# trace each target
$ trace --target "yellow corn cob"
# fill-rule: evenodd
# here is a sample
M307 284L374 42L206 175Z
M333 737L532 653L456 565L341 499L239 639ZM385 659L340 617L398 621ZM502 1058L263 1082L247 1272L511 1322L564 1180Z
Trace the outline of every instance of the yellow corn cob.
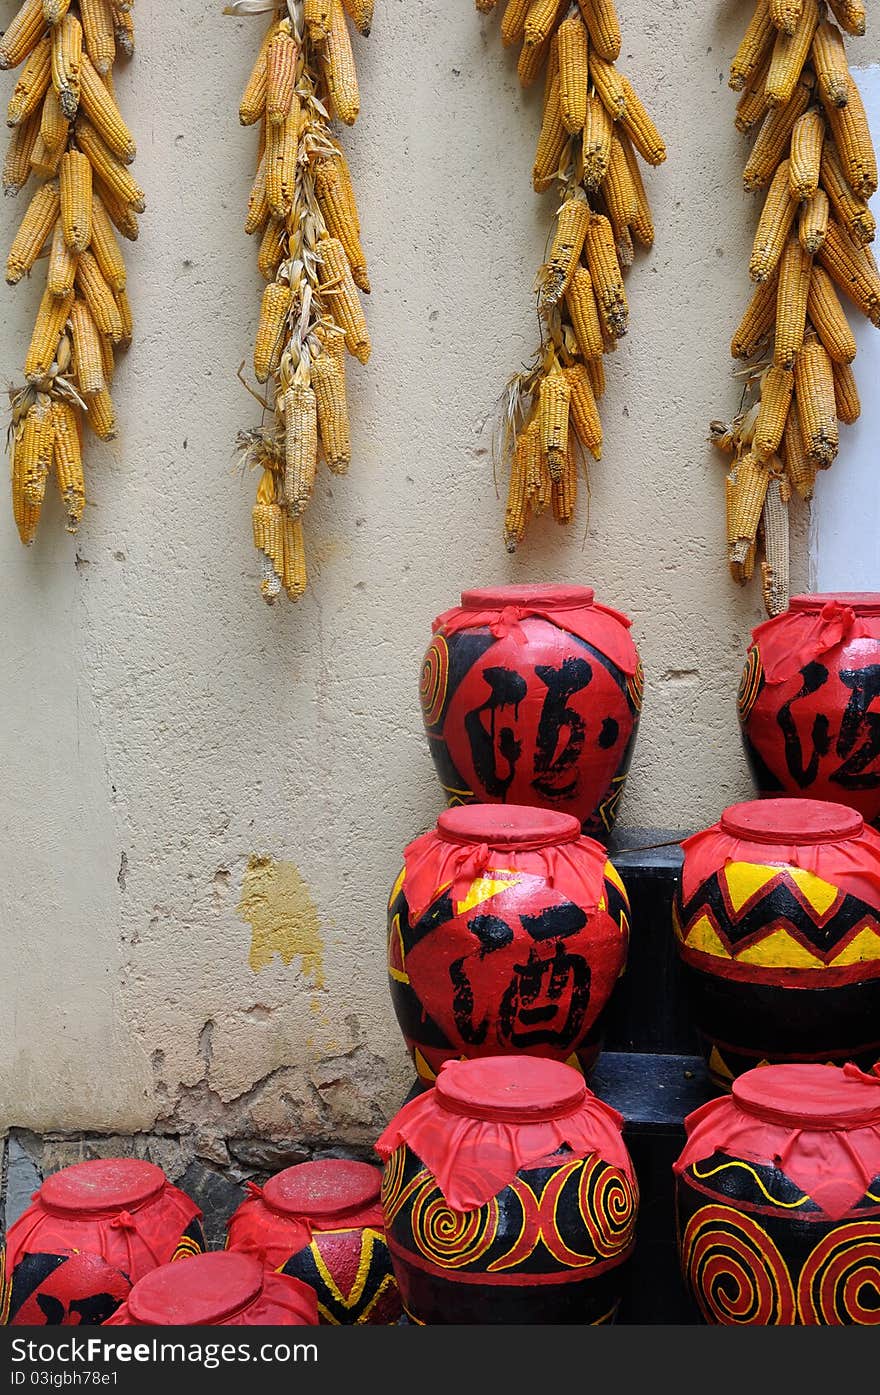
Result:
M798 355L795 366L795 380L800 419L807 456L821 468L826 468L832 464L838 450L838 432L832 363L817 337L808 337Z
M7 107L7 125L14 126L25 120L41 105L50 82L52 43L50 36L46 36L35 47L28 58L17 82Z
M804 250L798 238L791 236L788 240L780 261L777 303L777 316L774 361L776 365L786 369L792 369L798 353L803 343L806 323L807 305L812 266L812 255Z
M61 109L59 99L53 85L49 85L45 94L40 114L40 134L48 151L53 153L64 148L69 132L69 124Z
M853 241L862 247L873 241L876 233L876 222L865 200L852 192L846 179L833 143L826 141L823 150L821 169L822 185L828 195L831 208L838 221Z
M769 480L762 518L762 528L765 559L761 564L762 592L766 610L770 617L775 617L785 611L789 605L790 571L788 505L789 492L784 478L774 477Z
M344 0L345 8L359 33L364 37L368 37L371 31L374 8L374 0ZM485 12L491 11L495 6L497 0L479 0L478 8L483 7Z
M79 422L77 409L60 398L52 401L53 448L54 462L57 484L67 515L66 530L71 533L75 533L84 513L86 501Z
M53 442L53 429L50 399L47 394L40 393L36 402L27 410L20 439L17 446L21 453L19 467L22 473L22 488L25 499L28 503L38 506L42 504L45 494L47 478L52 464Z
M731 354L733 358L744 359L751 358L769 337L775 324L778 283L775 276L758 285L731 342Z
M323 282L321 293L327 300L335 321L345 330L345 340L348 351L365 365L371 354L371 344L364 314L351 273L351 268L340 240L329 237L322 237L317 246L323 266Z
M605 177L610 159L612 137L614 129L611 117L601 100L593 95L588 95L583 140L584 187L591 192L599 188Z
M771 51L776 33L770 14L767 0L758 0L755 11L741 43L731 63L729 85L734 91L741 91L746 85Z
M269 123L281 122L288 116L294 95L297 57L297 47L291 36L289 21L284 21L270 43L267 56L266 103L266 116Z
M595 358L586 361L585 365L596 400L600 400L605 392L604 360Z
M559 479L568 442L570 395L570 387L562 372L555 368L544 375L540 386L539 409L539 427L542 449L547 461L548 469L553 480Z
M311 366L311 383L315 396L320 440L326 462L332 473L347 474L351 459L350 429L345 382L334 354L325 351L313 359Z
M33 148L30 162L32 171L41 179L53 179L57 176L63 151L60 149L53 154L46 147L41 136L38 132Z
M301 522L285 512L283 516L283 585L290 600L295 601L301 598L307 587L307 574L303 533Z
M565 293L566 306L581 356L586 359L603 356L604 348L603 338L590 272L584 266L577 266Z
M87 303L81 299L76 299L71 309L70 316L73 346L73 369L80 393L88 397L103 390L108 386L105 376L100 334Z
M638 242L645 248L651 248L654 242L655 230L650 206L636 155L625 132L621 131L619 137L629 171L635 200L635 212L629 222L630 230Z
M811 98L811 84L805 77L797 86L788 104L770 109L763 121L744 171L743 184L746 191L751 192L764 188L771 180L787 149L794 124L807 108Z
M113 225L127 240L134 241L138 240L139 230L138 219L131 206L120 199L117 193L99 180L95 180L93 170L93 203L95 194L100 198L105 210Z
M86 50L95 68L102 76L110 71L116 56L116 48L113 18L110 7L105 0L80 0L80 9Z
M341 145L333 141L334 158L343 192L348 204L350 219L360 234L360 223L354 189L350 171Z
M99 345L101 356L104 379L108 389L112 386L115 373L114 348L111 340L106 336L99 335Z
M53 28L51 36L51 77L64 115L70 120L76 116L80 98L80 81L83 33L80 22L75 13L69 11L60 24Z
M827 353L835 364L851 364L856 356L856 345L854 337L830 278L822 267L814 265L811 275L807 306L808 317Z
M666 160L667 154L663 139L628 78L621 73L620 82L625 96L625 110L619 119L622 127L626 132L635 148L647 163L653 166L659 165Z
M847 89L848 99L845 106L826 105L826 111L841 165L847 181L854 193L866 199L871 198L878 188L878 172L877 161L862 99L854 80L850 76Z
M114 22L114 36L116 45L128 59L133 57L135 49L134 23L130 13L114 6L113 14Z
M35 192L26 211L11 247L7 261L6 279L9 284L16 284L33 266L52 231L60 211L60 195L57 181L43 185Z
M319 43L325 41L330 34L332 22L332 0L304 0L303 13L309 37L313 43Z
M114 292L126 290L126 270L124 260L113 230L111 221L101 200L97 195L93 195L92 208L92 224L90 249L107 284Z
M812 61L819 91L823 101L835 106L844 106L848 99L848 88L849 70L845 47L840 30L830 22L826 21L819 25L813 38Z
M286 256L286 225L284 220L273 216L267 223L258 254L258 269L265 280L270 282L275 280L281 262Z
M522 429L517 437L515 449L523 452L523 465L527 498L530 505L534 507L541 492L543 475L547 472L541 446L538 416L533 416L528 424Z
M266 186L266 160L264 155L260 161L249 198L247 218L245 224L245 232L250 235L263 230L270 215Z
M122 332L118 342L119 349L127 349L131 345L133 334L133 319L131 307L127 291L123 289L119 291L114 291L113 295L122 328ZM116 342L111 335L111 343Z
M323 348L334 357L338 365L344 386L346 373L346 359L347 353L344 330L332 322L324 322L316 330L316 335Z
M530 453L530 447L527 438L527 433L523 432L519 437L511 459L509 484L504 523L504 541L506 550L510 555L515 552L524 535L528 516L529 503L528 492L528 468Z
M799 227L799 237L801 245L806 252L813 255L819 251L826 237L829 215L829 202L825 191L820 189L814 196L802 205Z
M623 337L627 333L628 321L628 306L611 226L607 218L601 215L593 215L590 221L585 240L586 256L604 330L608 337L613 340Z
M573 12L562 23L557 31L558 57L560 80L559 96L562 121L567 132L575 134L583 129L586 119L586 109L589 74L589 58L587 32L578 14Z
M543 309L557 304L567 288L579 261L591 215L588 201L579 195L573 195L565 200L557 216L553 241L548 261L542 269L540 298Z
M851 426L857 421L861 413L861 404L854 374L850 365L843 363L832 363L837 416L840 422Z
M519 80L523 87L528 87L533 83L543 69L550 47L549 37L544 43L535 45L524 42L519 57L517 68Z
M83 115L76 120L75 131L77 144L90 161L95 176L101 180L105 187L114 193L118 201L129 206L137 212L143 212L145 207L144 194L125 165L115 157L94 127Z
M802 11L802 0L768 0L770 17L775 27L779 30L790 35L794 34Z
M578 364L564 370L564 376L570 388L570 421L582 445L598 461L602 458L603 436L601 422L588 371L584 365Z
M828 0L830 7L842 28L849 34L859 37L864 36L866 29L866 8L863 0Z
M280 593L284 574L284 512L277 502L261 502L258 493L258 500L253 509L253 534L255 546L260 553L263 564L263 575L260 588L263 599L269 604L273 604ZM271 472L265 471L263 477L271 479Z
M87 419L91 428L97 437L103 441L110 441L116 438L116 421L114 405L109 391L105 390L94 394L87 400Z
M818 189L825 130L824 118L818 108L813 107L797 120L792 130L789 174L792 197L800 201L811 199Z
M265 35L243 92L239 108L239 123L244 126L253 125L263 117L266 107L268 71L267 62L269 47L278 30L278 25L273 23Z
M578 482L576 458L572 449L568 448L565 453L559 476L552 482L552 504L555 520L564 526L572 521L576 503Z
M531 7L531 0L508 0L501 22L501 33L502 41L507 48L522 41L524 36L526 18Z
M254 352L254 368L257 381L264 384L278 368L286 339L287 319L291 306L292 298L290 286L285 282L273 281L265 288L262 299L260 317Z
M774 455L779 449L790 405L794 382L793 372L782 367L773 366L766 371L762 381L760 405L754 431L753 452L763 460Z
M729 501L730 515L728 526L728 534L731 541L731 561L743 562L749 546L756 538L772 472L777 470L777 459L763 460L750 451L738 459L732 471L732 487Z
M740 132L748 132L765 117L769 106L766 93L766 82L771 54L769 52L767 58L755 72L744 87L736 109L735 126Z
M294 197L300 114L298 100L294 99L290 112L285 120L268 126L265 159L265 184L268 207L278 217L286 217L291 210Z
M612 151L608 172L602 187L608 217L613 227L619 255L621 245L629 242L628 229L631 219L635 218L637 211L637 198L623 146L615 134L612 143ZM627 264L632 263L632 248L630 243Z
M614 120L622 119L626 115L627 93L622 76L613 65L600 57L595 48L592 48L589 55L590 76L597 93Z
M752 280L759 283L767 279L776 268L795 216L797 206L790 193L789 160L780 164L770 186L760 218L754 241L749 271Z
M115 103L88 56L82 56L80 97L81 107L111 152L125 164L130 164L135 158L137 146Z
M25 0L7 27L0 41L0 69L14 68L27 59L45 33L46 23L41 0Z
M835 221L830 220L824 242L817 256L820 263L840 290L874 323L880 327L880 277L866 254L867 248L856 247Z
M543 119L533 169L533 186L536 192L543 192L550 187L559 173L569 138L562 120L560 94L560 82L557 76L552 82L544 108Z
M613 0L578 0L582 14L590 36L591 43L602 58L613 63L619 57L621 48L621 28Z
M40 135L40 114L34 111L31 116L14 128L9 141L3 169L2 185L5 195L17 195L26 184L31 172L31 161L37 140Z
M63 18L70 6L70 0L42 0L44 17L47 24L56 24Z
M47 290L42 297L30 345L25 362L25 376L29 382L36 382L46 377L54 360L59 341L65 326L73 300L73 294L63 297L55 297Z
M804 500L809 500L813 496L817 465L809 460L805 450L796 399L793 398L783 440L783 457L786 476L790 484Z
M60 164L60 184L61 218L65 241L72 252L78 254L86 250L91 239L92 203L92 168L87 156L77 150L69 150L62 156Z
M316 195L330 235L341 242L348 258L355 284L362 290L369 294L370 287L365 254L360 241L356 208L346 186L340 160L333 158L319 158L314 165Z
M524 42L531 47L539 47L549 38L556 26L556 20L566 0L533 0L527 15L524 28Z
M313 490L317 463L318 433L316 395L311 387L295 383L288 389L284 399L285 431L285 475L284 494L288 509L293 517L299 517L305 511Z
M115 343L120 342L123 336L123 327L121 317L112 292L102 275L96 259L91 252L87 251L80 255L78 262L75 281L76 287L88 305L100 333L105 334Z
M331 29L322 51L323 67L328 90L336 117L348 125L353 125L359 114L360 100L355 63L350 37L341 0L332 0Z
M792 95L810 51L813 37L819 22L818 0L803 0L802 10L793 33L779 32L775 40L767 81L766 92L771 107L786 104Z
M68 247L60 218L55 225L49 259L47 277L47 287L54 296L61 296L68 294L73 288L78 256Z

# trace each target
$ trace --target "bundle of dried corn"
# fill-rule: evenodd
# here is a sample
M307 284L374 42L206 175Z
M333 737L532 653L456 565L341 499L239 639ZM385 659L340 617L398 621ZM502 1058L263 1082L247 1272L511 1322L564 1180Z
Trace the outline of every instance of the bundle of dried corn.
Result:
M749 269L756 288L731 344L732 356L748 362L742 408L731 424L712 422L709 438L733 459L727 479L728 550L732 574L742 585L752 577L759 554L764 602L770 616L787 608L789 589L788 503L793 491L810 500L817 470L830 467L839 451L838 423L852 424L861 410L852 367L857 348L838 296L839 290L876 325L880 326L880 274L868 244L875 238L875 222L867 203L878 187L877 163L861 98L849 72L842 30L857 36L866 32L863 0L829 0L832 16L820 0L760 0L731 67L730 86L741 93L735 122L738 130L758 133L743 176L746 191L765 191Z
M628 331L628 306L622 271L634 261L634 243L651 248L655 229L637 157L656 167L667 158L664 142L628 78L614 67L621 50L621 31L613 0L507 0L500 27L504 45L520 44L518 71L521 83L528 87L545 70L543 117L533 172L535 191L557 190L558 204L550 251L536 281L542 343L528 369L511 377L504 396L500 451L511 470L503 537L509 553L517 550L530 516L551 507L557 521L566 525L573 517L583 450L601 459L602 429L597 403L605 388L603 358ZM475 0L478 11L491 12L497 0Z
M126 270L114 229L130 240L138 238L138 213L144 212L144 195L130 172L136 146L116 103L112 72L118 53L130 58L134 48L132 0L25 0L0 40L0 69L22 68L8 105L7 124L13 129L2 175L6 195L19 195L34 174L38 182L7 257L6 282L17 284L46 256L46 283L24 369L25 385L10 392L12 410L8 441L11 450L13 512L22 543L29 546L35 538L50 472L54 473L67 515L67 531L76 532L86 504L82 457L83 418L101 440L112 440L117 429L110 391L114 373L114 351L130 346L133 322L126 292Z
M243 0L225 7L226 14L271 13L272 17L242 99L239 115L243 125L260 125L258 165L244 230L259 237L258 266L267 283L263 296L254 356L255 377L264 388L262 425L238 436L243 460L261 471L253 519L254 541L262 563L261 594L272 605L283 591L294 601L304 594L307 579L301 519L312 497L320 457L334 474L346 474L352 457L346 389L346 353L366 364L372 347L358 291L370 292L353 186L343 150L331 131L333 117L351 126L359 114L359 92L346 16L365 37L370 32L374 0L289 0L284 6L259 0Z

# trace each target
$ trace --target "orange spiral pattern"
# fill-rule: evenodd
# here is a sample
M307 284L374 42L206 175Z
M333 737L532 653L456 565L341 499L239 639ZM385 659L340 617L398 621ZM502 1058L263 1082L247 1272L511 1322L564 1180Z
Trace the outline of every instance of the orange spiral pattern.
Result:
M640 714L643 706L644 690L644 672L642 661L639 659L635 672L627 681L627 691L631 702L636 712Z
M497 1236L498 1220L498 1203L494 1196L485 1206L465 1212L452 1211L433 1179L429 1179L422 1187L413 1201L411 1216L412 1234L417 1247L428 1260L445 1268L458 1269L478 1261L489 1249Z
M447 694L449 663L448 647L445 638L441 635L436 635L429 647L424 659L421 672L419 693L425 725L433 726L441 715Z
M763 675L763 666L757 646L753 646L749 651L739 687L737 702L740 723L745 724L751 712L759 692Z
M622 1172L596 1158L585 1164L581 1174L578 1197L579 1209L597 1254L603 1258L614 1258L629 1248L633 1241L638 1205L638 1190Z
M805 1325L880 1325L880 1233L876 1220L839 1225L814 1248L801 1272L798 1288L798 1305L801 1322Z
M797 1307L791 1278L782 1255L766 1231L747 1215L722 1205L709 1205L694 1213L688 1222L681 1240L680 1252L682 1271L707 1323L719 1325L794 1325L797 1320Z

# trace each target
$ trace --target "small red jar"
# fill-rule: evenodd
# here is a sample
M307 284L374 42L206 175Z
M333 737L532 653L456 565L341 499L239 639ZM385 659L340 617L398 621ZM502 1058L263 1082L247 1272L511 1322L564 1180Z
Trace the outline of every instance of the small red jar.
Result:
M623 1267L632 1250L639 1190L621 1132L622 1116L591 1094L579 1073L561 1063L534 1058L494 1057L444 1064L435 1087L404 1106L376 1143L377 1151L386 1161L382 1197L389 1247L407 1315L417 1324L602 1323L612 1322L622 1295Z
M294 1277L268 1270L253 1256L220 1251L201 1255L182 1265L166 1265L149 1273L133 1287L127 1299L106 1325L133 1326L248 1326L317 1325L317 1304L314 1291Z
M602 844L581 835L579 822L571 815L519 806L473 805L444 811L433 831L410 843L389 903L389 979L394 1010L421 1079L430 1084L445 1060L478 1056L534 1054L572 1063L588 1073L599 1053L604 1012L627 959L630 907L624 887Z
M249 1184L250 1197L235 1212L227 1226L227 1249L257 1255L268 1267L292 1275L310 1285L317 1294L319 1321L331 1325L394 1325L401 1316L400 1297L387 1248L380 1199L382 1170L365 1163L342 1159L324 1159L293 1166L272 1177L262 1188Z
M802 795L849 805L875 825L880 817L880 593L825 593L792 597L787 612L755 628L739 694L739 714L745 750L757 788L765 794Z
M592 589L578 586L534 585L471 590L461 594L461 605L440 615L433 623L433 638L421 667L420 697L429 746L448 803L489 802L545 807L576 816L585 833L605 839L613 828L630 763L642 705L643 674L627 616L596 603Z
M792 1064L754 1069L735 1080L731 1097L711 1101L686 1119L688 1141L675 1165L678 1242L684 1280L707 1323L723 1325L880 1325L880 1080L855 1068Z
M200 1210L192 1200L169 1182L160 1168L148 1162L131 1159L88 1160L56 1172L44 1180L31 1205L11 1227L7 1237L6 1269L9 1292L6 1307L12 1325L97 1325L106 1321L128 1294L130 1286L155 1267L201 1252L205 1247Z

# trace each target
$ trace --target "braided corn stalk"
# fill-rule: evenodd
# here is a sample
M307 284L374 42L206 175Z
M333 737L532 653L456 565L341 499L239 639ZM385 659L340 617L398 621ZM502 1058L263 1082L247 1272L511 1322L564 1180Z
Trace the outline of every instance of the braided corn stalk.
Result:
M131 338L125 267L115 232L136 240L145 197L129 171L136 153L134 140L117 105L113 80L114 59L133 54L132 6L97 0L24 0L0 39L0 69L20 69L6 112L11 138L3 176L4 193L17 196L34 177L35 185L7 258L6 280L13 285L30 275L44 255L45 287L24 366L24 385L10 389L11 417L7 440L11 456L13 510L22 544L34 542L49 473L53 473L66 512L68 532L76 532L87 504L82 465L84 423L103 441L116 436L115 412L110 394L116 350L127 348ZM34 422L42 423L36 457Z
M597 461L602 455L602 430L596 401L604 392L603 358L627 332L629 311L622 273L634 262L635 244L650 250L654 240L654 226L639 160L656 167L667 158L663 140L631 82L614 66L621 50L621 31L613 0L509 0L499 8L504 45L521 44L518 72L524 87L546 70L543 116L533 170L534 191L555 190L556 212L548 254L536 281L542 341L527 369L512 376L505 389L496 452L510 469L510 480L504 528L506 550L512 554L522 541L529 518L550 508L558 523L570 523L573 517L580 470L588 452ZM476 0L476 10L486 13L495 8L484 0Z
M817 471L832 466L840 445L839 423L852 424L861 409L852 365L857 349L838 291L880 328L880 275L869 249L877 228L867 202L877 188L877 163L861 99L848 67L844 34L865 33L865 11L856 0L771 0L758 0L745 38L732 63L729 86L741 93L736 119L738 129L757 133L742 181L747 192L761 191L763 206L748 269L756 290L731 343L732 356L747 364L736 372L746 382L739 411L732 422L712 422L709 438L728 458L727 494L729 567L741 585L758 572L768 615L778 614L788 606L789 576L788 505L793 493L810 500Z
M241 124L260 126L258 165L244 229L259 239L258 268L268 284L263 295L254 354L254 376L264 387L262 423L239 433L238 445L244 463L261 471L253 517L253 535L261 566L260 592L271 605L284 593L295 602L305 593L307 580L302 521L313 496L319 459L335 474L346 473L352 456L346 386L346 353L367 364L372 347L359 292L369 293L370 286L354 192L346 158L331 125L333 118L350 125L357 119L360 101L349 26L365 37L369 33L374 7L368 0L290 0L285 4L238 2L224 7L228 15L272 14L239 107Z

